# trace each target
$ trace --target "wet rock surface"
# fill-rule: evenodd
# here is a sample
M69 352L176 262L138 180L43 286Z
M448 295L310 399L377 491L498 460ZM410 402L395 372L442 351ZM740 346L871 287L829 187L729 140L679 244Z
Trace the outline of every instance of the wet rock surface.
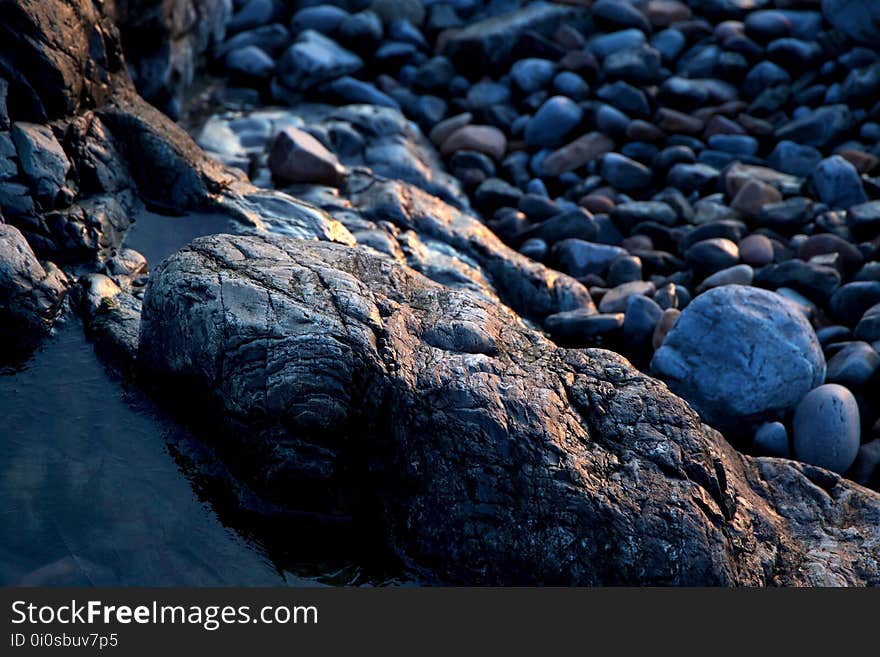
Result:
M429 576L455 582L739 584L876 583L875 556L863 551L863 536L843 538L833 519L851 499L863 495L864 533L877 531L870 523L880 510L878 499L824 472L781 462L743 459L659 383L636 373L624 360L605 350L563 350L521 324L514 314L471 293L440 286L385 257L346 247L274 237L215 236L197 240L162 264L151 278L141 325L139 363L161 386L183 386L225 417L222 441L249 440L248 460L239 469L261 492L302 510L359 515L378 507L392 546ZM816 520L791 519L783 512L816 477L830 477L837 501L816 515L821 506L808 507ZM811 551L818 530L837 542L832 560ZM668 557L670 541L679 545L678 557ZM677 513L659 512L672 503Z

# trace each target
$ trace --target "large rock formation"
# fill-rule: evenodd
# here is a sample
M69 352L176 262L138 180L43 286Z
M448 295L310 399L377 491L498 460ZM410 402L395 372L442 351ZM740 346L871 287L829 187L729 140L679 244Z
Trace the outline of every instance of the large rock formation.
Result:
M215 236L197 240L154 271L144 305L140 338L140 366L169 397L184 395L203 418L222 417L218 441L221 451L237 454L237 471L263 495L295 511L344 517L385 526L390 547L427 577L458 583L816 585L880 584L878 540L880 497L819 469L772 459L753 459L739 455L662 384L636 372L624 359L604 350L563 350L523 325L515 314L467 291L440 286L388 258L355 248L275 237Z

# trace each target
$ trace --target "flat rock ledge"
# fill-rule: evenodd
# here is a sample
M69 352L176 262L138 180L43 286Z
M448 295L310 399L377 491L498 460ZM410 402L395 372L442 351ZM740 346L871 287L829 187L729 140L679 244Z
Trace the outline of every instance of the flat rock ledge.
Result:
M235 469L258 493L292 510L382 524L390 548L429 581L471 584L880 585L880 496L823 470L779 459L741 456L663 384L639 373L620 357L605 350L562 349L526 326L513 312L470 291L445 287L388 258L363 248L280 237L219 235L198 239L153 271L143 305L138 357L140 370L167 396L186 394L187 404L216 429L218 447L242 454Z

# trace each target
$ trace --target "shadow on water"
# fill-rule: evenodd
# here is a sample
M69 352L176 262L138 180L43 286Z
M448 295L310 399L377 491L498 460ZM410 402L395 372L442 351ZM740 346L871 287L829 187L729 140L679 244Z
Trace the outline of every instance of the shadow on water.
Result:
M143 210L137 214L135 221L127 232L123 243L124 247L135 249L145 256L151 268L176 251L187 245L195 238L218 233L240 233L245 231L245 226L229 217L221 214L201 213L192 213L181 216L173 216L160 214L147 210Z
M262 551L223 525L209 506L201 502L171 456L165 439L176 428L147 401L126 393L102 368L76 319L67 319L26 364L0 372L0 524L0 585L284 585L284 579Z

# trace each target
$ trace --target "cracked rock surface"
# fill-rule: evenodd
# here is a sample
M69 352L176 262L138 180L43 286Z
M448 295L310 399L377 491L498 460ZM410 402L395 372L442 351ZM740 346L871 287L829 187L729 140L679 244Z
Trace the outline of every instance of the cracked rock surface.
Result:
M879 497L823 470L779 460L740 456L662 384L642 375L610 351L561 349L527 327L511 312L469 292L442 287L392 260L358 248L277 237L216 236L201 238L166 261L153 274L145 300L140 335L139 365L167 392L185 389L204 415L223 417L217 440L233 451L248 446L237 472L259 491L296 509L341 516L376 513L396 554L427 577L457 583L640 584L877 584Z

